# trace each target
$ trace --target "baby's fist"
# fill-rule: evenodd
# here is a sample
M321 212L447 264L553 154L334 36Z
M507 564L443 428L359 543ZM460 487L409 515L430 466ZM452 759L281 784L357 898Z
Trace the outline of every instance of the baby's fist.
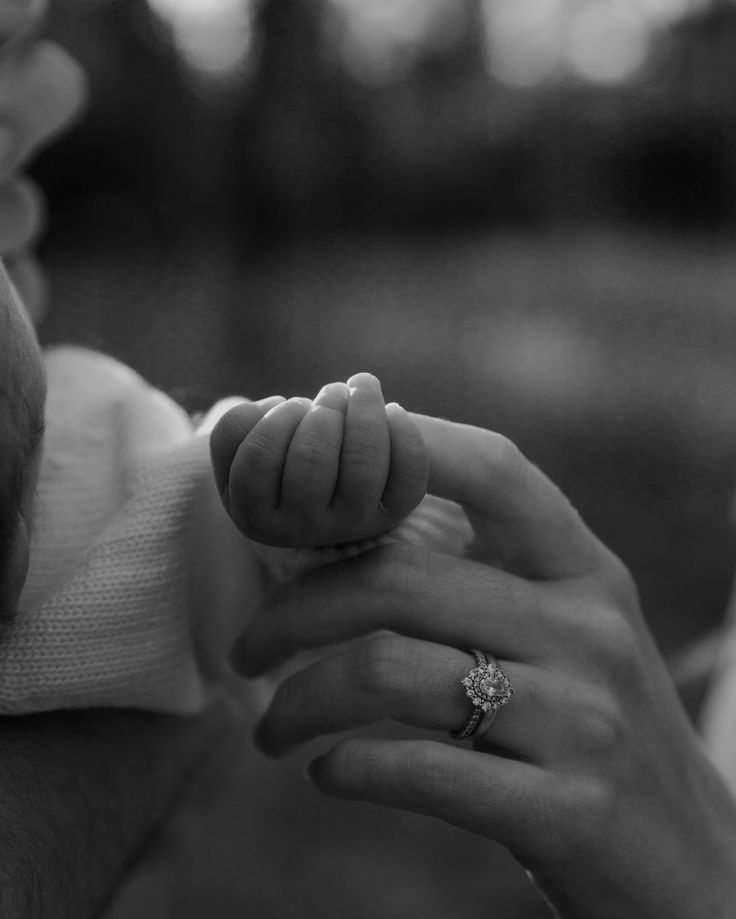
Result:
M369 539L392 528L421 501L427 487L428 458L420 433L405 411L395 404L385 406L377 378L365 373L352 376L348 382L327 384L314 399L266 400L236 407L221 420L212 433L212 455L217 483L226 509L244 534L267 544L286 546L326 546Z

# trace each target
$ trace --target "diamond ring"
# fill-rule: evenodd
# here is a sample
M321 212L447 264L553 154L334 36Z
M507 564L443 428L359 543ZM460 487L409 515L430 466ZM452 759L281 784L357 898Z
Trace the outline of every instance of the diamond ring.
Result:
M470 652L476 660L476 665L461 682L473 707L471 714L463 727L457 731L449 731L453 739L464 740L472 736L483 722L484 731L489 728L499 708L506 704L513 694L513 689L506 675L494 657L477 649L472 649Z

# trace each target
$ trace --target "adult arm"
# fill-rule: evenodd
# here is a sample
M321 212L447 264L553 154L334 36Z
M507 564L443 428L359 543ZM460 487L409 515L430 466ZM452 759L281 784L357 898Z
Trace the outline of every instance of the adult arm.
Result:
M227 733L228 716L226 707L216 707L204 716L188 719L130 711L63 712L0 720L0 915L5 919L81 919L99 914L130 862L171 807L211 751Z

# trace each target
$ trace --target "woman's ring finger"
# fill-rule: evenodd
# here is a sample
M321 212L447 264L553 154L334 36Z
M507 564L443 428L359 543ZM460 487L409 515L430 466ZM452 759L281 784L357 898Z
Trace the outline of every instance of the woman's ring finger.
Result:
M335 655L325 658L290 676L281 683L256 731L256 742L270 756L282 755L292 748L315 737L377 722L387 718L416 726L446 731L457 731L464 726L473 710L462 681L468 674L468 652L438 644L389 633L376 635L352 644ZM503 748L529 759L537 759L553 707L548 691L539 684L540 672L530 665L504 662L502 675L513 684L515 693L508 713L498 719L484 742L488 746Z

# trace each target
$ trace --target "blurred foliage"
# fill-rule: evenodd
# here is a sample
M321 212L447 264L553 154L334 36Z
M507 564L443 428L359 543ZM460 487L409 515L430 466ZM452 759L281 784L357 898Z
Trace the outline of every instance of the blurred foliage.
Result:
M484 57L478 0L462 0L464 16L451 41L427 43L391 85L361 83L346 69L335 45L325 0L265 0L256 9L255 36L248 65L218 85L193 78L144 0L55 0L47 31L76 52L90 74L93 91L90 112L73 134L37 164L36 171L50 195L52 211L65 210L57 231L88 234L87 243L118 242L128 221L164 242L182 233L221 232L242 242L261 245L368 229L436 233L465 228L537 228L595 222L639 224L689 232L730 229L736 220L736 108L729 97L736 69L736 6L717 2L661 32L643 73L628 83L607 87L570 79L550 81L530 90L504 86L490 76Z

